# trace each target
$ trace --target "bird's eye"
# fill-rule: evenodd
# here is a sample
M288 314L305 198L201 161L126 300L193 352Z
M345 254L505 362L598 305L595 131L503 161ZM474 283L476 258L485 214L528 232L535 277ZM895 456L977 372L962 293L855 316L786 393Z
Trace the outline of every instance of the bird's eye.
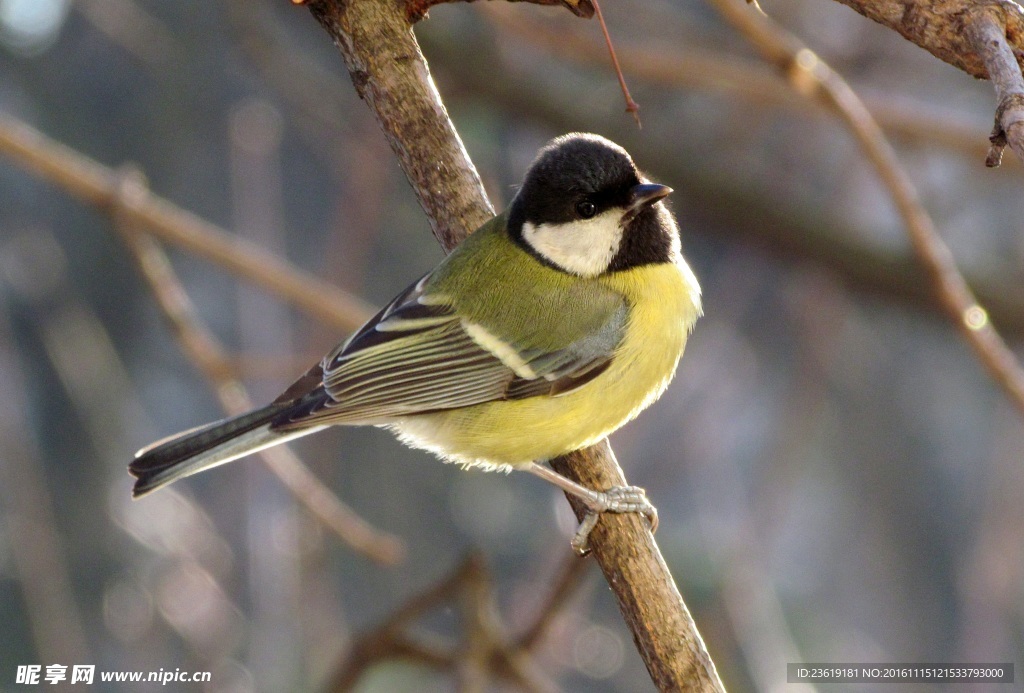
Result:
M588 200L582 200L577 202L575 208L576 212L581 218L586 219L592 218L596 214L597 209L594 203Z

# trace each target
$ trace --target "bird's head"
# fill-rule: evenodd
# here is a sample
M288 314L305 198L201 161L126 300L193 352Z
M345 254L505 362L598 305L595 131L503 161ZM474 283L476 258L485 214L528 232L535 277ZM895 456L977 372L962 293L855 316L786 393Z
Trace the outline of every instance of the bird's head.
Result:
M672 216L660 200L672 192L671 188L647 181L638 170L627 152L621 147L598 135L573 133L555 139L542 149L529 169L509 209L508 226L512 238L539 259L565 272L590 277L647 264L672 261L678 254L678 232Z

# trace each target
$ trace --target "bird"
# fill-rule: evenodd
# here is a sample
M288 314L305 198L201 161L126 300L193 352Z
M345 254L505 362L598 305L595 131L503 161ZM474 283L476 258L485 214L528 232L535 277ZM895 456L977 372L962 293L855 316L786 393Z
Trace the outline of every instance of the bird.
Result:
M630 486L590 489L555 472L544 463L556 457L595 444L635 417L663 393L673 376L702 306L699 282L682 255L679 225L663 200L673 189L647 179L624 148L596 134L570 133L551 140L536 155L507 209L482 225L429 272L407 288L266 406L175 435L139 450L128 469L136 479L132 497L141 497L181 478L335 425L370 425L389 428L407 445L432 452L445 461L492 470L526 470L581 498L587 512L572 545L582 553L601 512L638 512L656 529L657 514L642 488Z

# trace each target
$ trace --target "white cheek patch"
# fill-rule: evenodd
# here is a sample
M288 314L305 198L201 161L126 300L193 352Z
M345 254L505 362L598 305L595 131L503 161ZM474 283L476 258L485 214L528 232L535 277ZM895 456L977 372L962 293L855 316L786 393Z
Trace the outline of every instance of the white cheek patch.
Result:
M623 232L621 221L624 209L612 208L590 219L573 221L561 224L545 224L535 225L529 222L523 224L522 233L524 240L540 255L564 270L583 277L594 277L606 271L619 249Z

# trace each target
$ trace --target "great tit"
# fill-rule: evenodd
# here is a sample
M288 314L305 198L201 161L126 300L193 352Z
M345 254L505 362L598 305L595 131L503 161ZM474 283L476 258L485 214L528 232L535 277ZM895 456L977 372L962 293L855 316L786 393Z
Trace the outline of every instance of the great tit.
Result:
M657 521L642 489L622 486L599 492L572 482L541 463L599 442L657 399L671 380L692 327L702 311L699 284L681 254L678 226L662 200L672 189L646 180L623 148L598 135L573 133L554 139L538 152L508 210L481 226L435 268L404 291L267 406L182 433L140 450L128 470L137 478L132 495L140 497L178 479L333 425L377 425L391 429L408 445L429 450L445 460L488 469L521 469L537 474L582 499L590 511L573 544L580 549L601 512L642 512Z

